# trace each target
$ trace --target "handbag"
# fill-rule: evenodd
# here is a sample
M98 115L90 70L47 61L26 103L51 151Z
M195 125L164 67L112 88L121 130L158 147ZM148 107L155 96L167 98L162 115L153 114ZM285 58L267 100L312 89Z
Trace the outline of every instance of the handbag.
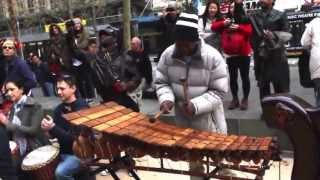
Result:
M314 86L314 84L312 80L311 79L310 71L309 66L310 56L310 52L307 50L303 50L302 55L299 56L298 67L299 71L300 83L304 88L313 88Z

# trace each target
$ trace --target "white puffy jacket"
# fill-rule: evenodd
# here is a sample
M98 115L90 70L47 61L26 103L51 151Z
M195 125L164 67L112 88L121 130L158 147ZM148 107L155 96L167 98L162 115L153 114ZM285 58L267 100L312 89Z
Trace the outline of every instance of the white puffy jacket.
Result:
M224 113L222 97L227 93L229 85L228 80L227 66L222 56L218 51L202 41L199 41L197 51L191 58L189 65L188 86L189 84L188 93L191 102L195 108L195 114L193 117L185 116L181 110L181 105L184 100L183 87L180 79L186 77L187 64L184 58L178 54L175 48L175 44L172 45L165 50L161 56L159 63L157 67L155 84L158 98L160 104L166 100L175 102L175 123L181 126L193 128L201 130L212 131L223 133L227 133L227 127Z
M311 75L311 79L320 78L320 17L317 17L311 21L307 26L302 36L301 41L302 46L309 48L311 48L311 51L309 65Z

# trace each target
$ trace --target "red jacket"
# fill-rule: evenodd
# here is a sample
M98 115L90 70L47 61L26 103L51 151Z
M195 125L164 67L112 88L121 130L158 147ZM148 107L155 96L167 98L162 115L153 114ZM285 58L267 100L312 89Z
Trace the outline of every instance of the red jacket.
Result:
M225 19L224 19L213 22L212 23L211 30L214 31L221 33L221 47L224 52L225 53L229 55L234 55L249 56L252 51L250 40L251 37L253 32L252 27L250 23L240 24L239 25L239 29L233 31L229 29L230 28L224 26L224 23Z

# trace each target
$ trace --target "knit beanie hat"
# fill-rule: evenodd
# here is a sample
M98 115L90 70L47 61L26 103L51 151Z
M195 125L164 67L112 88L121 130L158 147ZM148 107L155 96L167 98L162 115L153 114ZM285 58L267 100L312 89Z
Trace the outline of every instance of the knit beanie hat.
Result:
M175 40L186 41L195 41L199 40L198 27L198 16L195 14L181 13L176 23L175 32Z

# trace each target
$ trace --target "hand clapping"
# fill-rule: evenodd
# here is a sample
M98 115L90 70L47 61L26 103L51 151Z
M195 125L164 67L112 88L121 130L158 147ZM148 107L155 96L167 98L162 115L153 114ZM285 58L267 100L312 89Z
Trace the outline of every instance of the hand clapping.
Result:
M0 112L0 123L4 125L8 124L9 121L8 120L7 116L2 112Z
M45 118L43 118L43 120L41 122L41 128L46 131L48 131L52 129L55 125L55 123L53 121L52 117L48 115L47 114Z

